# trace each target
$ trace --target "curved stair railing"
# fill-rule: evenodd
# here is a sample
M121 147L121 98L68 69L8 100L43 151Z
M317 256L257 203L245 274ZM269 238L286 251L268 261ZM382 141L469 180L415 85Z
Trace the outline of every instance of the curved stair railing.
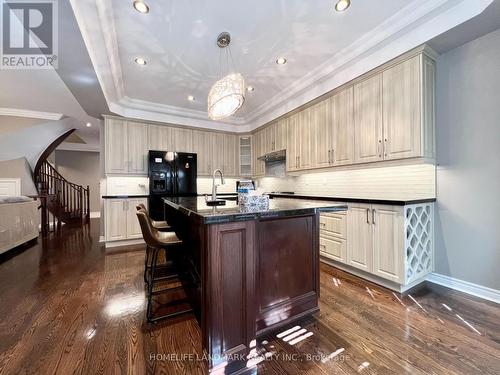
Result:
M73 223L81 225L90 221L90 190L88 184L87 187L69 182L45 159L39 166L34 177L41 202L41 217L42 235L47 235L50 230L50 223L54 231L60 231L62 223L68 224Z

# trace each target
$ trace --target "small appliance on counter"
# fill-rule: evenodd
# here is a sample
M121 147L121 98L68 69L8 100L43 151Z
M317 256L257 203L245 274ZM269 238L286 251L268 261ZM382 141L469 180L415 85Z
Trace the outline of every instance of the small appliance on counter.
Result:
M149 169L149 209L150 215L153 220L164 220L163 197L184 196L197 196L197 155L193 153L186 153L166 151L160 151L150 150L148 155Z
M238 204L240 201L240 197L243 195L255 190L255 181L251 180L240 180L236 181L236 191L238 195L237 202Z

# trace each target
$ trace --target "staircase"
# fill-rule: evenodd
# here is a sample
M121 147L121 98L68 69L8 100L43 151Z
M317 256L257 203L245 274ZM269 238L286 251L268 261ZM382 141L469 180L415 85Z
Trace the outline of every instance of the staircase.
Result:
M62 223L68 224L81 225L89 222L90 218L90 193L89 186L85 187L67 181L49 162L45 160L41 164L36 173L35 180L41 204L41 211L42 235L47 235L50 231L52 222L52 231L56 232L61 230Z

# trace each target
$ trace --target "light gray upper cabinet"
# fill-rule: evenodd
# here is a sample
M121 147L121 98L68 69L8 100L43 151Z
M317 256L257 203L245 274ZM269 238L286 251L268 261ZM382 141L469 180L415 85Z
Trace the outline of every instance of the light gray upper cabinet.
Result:
M123 120L106 119L105 124L105 169L106 173L128 173L128 147L127 128Z
M212 171L212 142L213 140L212 133L206 131L194 130L192 132L192 152L197 153L197 171L198 175L205 176L211 175Z
M383 134L382 111L382 75L378 74L359 83L354 86L354 133L355 145L354 149L355 153L354 160L355 163L362 163L383 160L383 146L382 142Z
M177 152L192 152L193 148L192 143L193 134L193 130L190 129L178 128L173 127L171 131L172 133L172 143L171 150Z
M232 134L224 134L223 137L224 162L223 165L224 169L223 169L225 176L237 176L239 172L238 162L239 144L239 139L236 135Z
M331 164L335 166L353 164L354 160L354 116L353 93L353 88L352 86L334 95L331 99L331 103L330 107L331 111L331 118L333 130L333 144L330 157L331 161Z
M383 122L384 144L384 159L386 160L416 157L434 157L434 147L433 143L434 135L434 63L425 55L418 55L388 69L383 72Z
M294 114L289 117L287 123L287 140L286 163L286 167L287 171L295 171L300 168L299 161L300 146L299 143L299 114Z
M272 123L272 124L266 127L263 131L263 144L262 142L263 147L262 152L263 154L267 154L275 150L276 130L275 123Z
M265 162L257 158L265 154L264 150L266 149L264 144L265 140L265 130L260 130L253 135L252 145L253 155L252 159L253 159L254 176L265 176Z
M420 131L421 115L419 73L419 55L383 72L383 122L384 144L384 159L398 159L402 158L415 157L420 154Z
M172 128L168 126L156 125L149 125L149 150L168 151L173 151Z
M274 126L275 127L274 136L275 134L274 146L274 150L278 151L279 150L285 150L287 147L287 125L288 119L286 118L282 118L276 122Z
M105 172L111 174L134 174L143 175L147 174L148 128L146 124L135 122L131 122L115 119L106 119L105 126Z
M148 126L142 123L129 122L127 123L128 141L128 173L133 174L148 174L148 163L147 159L148 155Z
M224 170L224 135L217 133L212 133L212 170L219 169Z
M317 168L331 166L332 160L333 138L333 128L331 120L331 100L325 100L312 107L312 125L314 137L314 145L313 149L314 159L314 163Z
M314 167L313 154L313 149L314 145L313 138L313 122L314 118L312 115L312 111L311 107L309 107L299 113L299 123L298 127L299 135L299 169L308 169Z

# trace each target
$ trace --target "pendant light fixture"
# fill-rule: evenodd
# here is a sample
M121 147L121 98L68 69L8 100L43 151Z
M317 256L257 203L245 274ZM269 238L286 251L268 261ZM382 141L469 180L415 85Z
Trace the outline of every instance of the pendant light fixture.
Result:
M208 95L208 114L210 119L215 120L219 120L231 116L243 105L245 98L245 81L243 75L234 71L234 65L229 47L231 37L229 33L223 32L217 37L217 44L220 49L219 66L221 78L211 88ZM224 71L223 63L223 53L225 53L226 69ZM233 69L230 69L230 62L232 63Z

